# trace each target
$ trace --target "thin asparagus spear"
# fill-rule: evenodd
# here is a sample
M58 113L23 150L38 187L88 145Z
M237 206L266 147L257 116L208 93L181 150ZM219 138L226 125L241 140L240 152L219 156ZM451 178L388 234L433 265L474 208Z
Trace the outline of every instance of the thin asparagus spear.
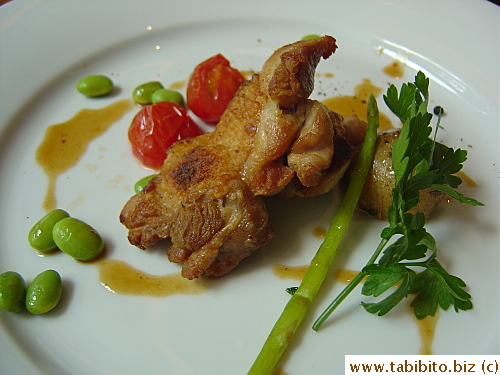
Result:
M249 371L247 375L271 375L282 355L292 340L296 331L306 315L310 305L322 284L328 272L337 248L346 232L362 191L368 171L372 164L379 121L377 102L372 94L368 100L367 117L367 126L365 139L353 170L347 191L333 219L322 244L311 262L307 272L297 290L292 296L272 329L259 354Z

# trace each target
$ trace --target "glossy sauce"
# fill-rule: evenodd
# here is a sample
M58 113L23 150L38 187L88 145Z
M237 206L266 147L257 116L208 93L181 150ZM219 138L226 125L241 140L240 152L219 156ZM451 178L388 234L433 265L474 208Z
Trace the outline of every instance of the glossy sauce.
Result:
M434 335L439 313L437 312L434 317L430 316L420 320L414 316L413 308L409 307L411 315L417 326L421 343L419 354L422 355L428 355L432 354L432 346ZM273 266L273 271L275 275L283 279L293 279L301 281L307 271L308 266L298 266L294 267L277 264ZM353 280L360 272L347 269L338 269L333 274L335 281L343 284L347 284Z
M397 60L395 60L390 64L388 65L383 68L383 72L389 76L397 79L402 78L404 74L404 64Z
M336 281L343 284L347 284L353 280L359 273L359 271L350 270L346 269L339 269L335 271L333 275L335 280Z
M419 354L422 355L432 355L432 345L434 338L436 325L439 318L439 309L434 316L428 316L420 320L415 317L413 312L413 308L409 307L413 319L416 323L418 328L419 335L421 343Z
M174 83L170 84L168 88L172 90L179 90L185 87L187 83L186 80L181 80L183 81L172 82Z
M275 264L272 269L274 274L278 277L282 279L287 279L302 280L306 273L308 269L308 265L302 266L288 266L279 264Z
M49 126L46 131L45 136L36 151L36 161L41 166L48 178L48 186L43 204L43 208L48 212L56 208L57 204L56 195L56 181L59 175L63 173L75 165L85 153L88 143L104 133L112 124L118 120L133 107L133 103L130 99L122 100L100 109L84 109L80 111L72 118L66 122Z
M357 115L361 120L366 121L367 117L367 100L372 93L376 97L382 93L382 88L376 86L372 84L371 80L365 78L362 83L356 86L354 90L355 94L352 96L340 96L328 98L322 101L322 102L327 108L340 114L345 118ZM383 130L393 128L393 126L389 118L384 114L380 112L380 119L379 130Z
M324 227L318 226L313 229L313 235L318 238L324 238L326 235L327 231Z
M287 375L289 374L282 369L279 368L275 370L272 375Z
M477 187L477 183L464 172L462 171L460 171L456 173L456 176L460 177L466 185L467 186L470 188L475 188Z
M158 276L149 274L134 268L125 262L121 261L108 259L98 263L99 277L100 282L109 290L115 293L120 294L143 296L163 297L178 294L191 295L200 294L207 290L208 286L208 282L204 279L188 280L182 277L179 272L165 275Z

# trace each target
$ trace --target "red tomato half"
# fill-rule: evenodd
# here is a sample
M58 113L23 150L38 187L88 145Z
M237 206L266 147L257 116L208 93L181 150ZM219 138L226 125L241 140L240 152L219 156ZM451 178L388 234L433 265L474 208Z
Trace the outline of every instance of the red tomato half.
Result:
M144 106L137 114L132 121L128 134L129 139L132 145L134 155L139 158L145 166L155 169L160 169L166 157L166 151L173 143L179 140L196 136L201 135L202 131L188 115L184 108L172 102L159 102L154 104Z
M245 80L242 74L237 70L231 67L229 62L222 54L217 54L196 66L193 73L190 78L187 89L187 103L192 112L207 123L212 124L218 123L229 102L234 96L239 87Z

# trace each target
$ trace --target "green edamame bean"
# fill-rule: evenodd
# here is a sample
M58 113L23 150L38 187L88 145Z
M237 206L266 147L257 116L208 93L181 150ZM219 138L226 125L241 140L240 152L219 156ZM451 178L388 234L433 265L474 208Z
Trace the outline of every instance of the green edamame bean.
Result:
M24 280L21 275L16 272L11 271L7 271L0 275L0 308L10 312L20 312L25 302L26 290L26 285Z
M304 40L311 39L315 39L320 37L320 35L314 34L310 34L305 36L301 39Z
M113 89L114 85L111 79L103 75L90 75L85 77L78 81L77 86L77 90L84 95L90 97L96 97L105 95L110 93Z
M185 102L183 97L182 94L177 91L172 90L168 89L160 89L158 90L157 90L152 94L151 99L152 103L162 102L163 101L167 101L175 103L183 107L185 107Z
M134 100L139 104L145 105L152 103L151 98L152 94L159 89L163 89L163 85L159 82L155 81L151 81L140 85L135 88L132 95Z
M63 287L61 278L58 272L53 270L46 270L37 275L32 281L27 288L25 305L28 311L33 314L43 314L48 312L55 308L59 302L62 294Z
M134 191L137 193L141 192L151 179L157 176L157 174L153 174L145 177L136 182L136 183L134 186Z
M58 221L53 228L53 238L58 248L72 257L78 260L91 260L100 255L104 247L103 240L94 228L80 220L70 217Z
M29 232L28 236L28 240L31 246L37 250L43 252L49 251L55 249L57 246L53 239L53 234L52 234L54 225L59 221L65 218L70 216L67 212L61 209L56 209L47 214L34 225Z

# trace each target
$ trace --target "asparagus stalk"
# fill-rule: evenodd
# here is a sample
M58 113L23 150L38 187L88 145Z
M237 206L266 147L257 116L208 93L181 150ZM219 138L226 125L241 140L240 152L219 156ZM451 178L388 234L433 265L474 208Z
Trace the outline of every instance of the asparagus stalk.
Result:
M271 375L278 362L292 340L296 331L306 315L311 304L322 284L327 274L336 251L343 237L346 232L362 191L368 171L372 164L379 121L377 102L372 94L368 100L367 115L367 126L365 139L352 173L348 188L332 221L322 244L311 262L307 272L297 290L291 297L271 331L260 352L247 375Z

